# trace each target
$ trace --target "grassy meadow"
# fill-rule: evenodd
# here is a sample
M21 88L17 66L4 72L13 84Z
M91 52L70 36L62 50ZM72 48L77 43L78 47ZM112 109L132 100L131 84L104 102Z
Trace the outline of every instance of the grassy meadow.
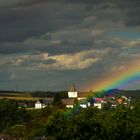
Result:
M20 100L35 100L43 98L44 97L33 97L31 93L14 93L10 92L12 93L1 93L0 95L0 99L5 99L3 98L7 99Z

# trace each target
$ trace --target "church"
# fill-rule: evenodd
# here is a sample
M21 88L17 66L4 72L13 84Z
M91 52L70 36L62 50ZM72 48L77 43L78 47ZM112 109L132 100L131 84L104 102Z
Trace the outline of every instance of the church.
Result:
M72 85L68 91L68 97L69 98L65 99L60 100L64 103L62 104L65 104L67 108L73 108L75 106L76 102L79 102L79 106L83 108L88 108L86 107L90 106L90 102L87 102L87 99L86 101L88 93L86 92L78 92L76 89L74 84L72 84Z

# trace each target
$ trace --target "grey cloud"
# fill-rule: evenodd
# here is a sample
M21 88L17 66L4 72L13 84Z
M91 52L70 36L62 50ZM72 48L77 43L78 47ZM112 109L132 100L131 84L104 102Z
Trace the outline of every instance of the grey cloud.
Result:
M0 14L0 21L1 19L0 25L1 29L0 34L0 41L3 42L10 41L8 42L15 41L15 42L23 40L32 36L36 36L41 35L47 32L50 32L62 29L68 26L74 25L80 22L82 18L86 15L83 10L83 6L79 5L66 5L57 4L55 5L51 3L47 4L46 6L46 4L39 6L33 6L32 8L28 7L23 8L19 9L11 9L8 11L4 11L4 12ZM78 11L77 9L78 6Z
M23 42L19 42L13 43L12 42L6 43L1 43L0 46L0 53L3 54L18 53L31 52L29 53L36 52L47 52L51 54L57 54L77 52L82 50L91 49L95 47L96 46L94 42L94 41L102 36L104 36L103 35L105 31L100 29L95 29L90 27L85 29L81 28L78 27L77 29L75 26L75 29L70 29L59 31L52 33L48 33L37 37L33 37L25 40Z
M21 2L15 0L13 3L24 4L30 5L31 4L40 3L41 5L32 5L32 7L27 7L11 9L1 12L0 17L1 22L0 25L1 29L0 34L0 40L1 42L22 41L29 37L36 36L43 34L46 32L52 32L66 28L73 25L77 25L79 24L84 27L94 26L98 23L99 24L103 22L105 21L103 20L109 20L108 22L114 21L111 26L117 22L118 20L123 22L127 24L126 25L130 26L134 26L134 27L139 25L139 12L140 6L139 2L135 0L133 1L127 0L129 1L118 1L104 0L100 1L96 0L89 1L85 0L79 1L80 0L64 1L66 0L54 1L43 0L41 1L33 0L29 1L25 0ZM87 5L88 4L93 5L93 7L91 11L85 11L84 9ZM86 21L82 23L83 19L85 19L88 17L93 17L97 20L93 21L95 19L90 19L90 18ZM41 4L43 2L45 2L45 4ZM5 2L5 4L8 3L9 2ZM101 25L105 27L106 25Z
M33 55L20 55L22 56L15 55L13 58L12 56L4 59L0 62L0 65L6 66L7 64L10 66L23 67L26 69L41 69L46 69L51 70L49 69L56 70L61 70L78 69L83 69L87 68L91 66L98 61L108 53L108 49L104 49L104 51L93 50L83 51L77 53L71 54L67 54L51 55L47 54L49 53L44 53ZM65 61L66 60L68 61Z
M139 26L140 24L140 19L139 21L140 17L140 14L139 16L140 10L140 1L138 0L122 0L124 1L119 0L121 1L116 1L116 3L121 10L124 15L124 22L125 22L127 26Z
M121 70L127 64L132 60L139 59L140 50L139 49L139 40L131 40L117 36L111 36L110 32L120 31L122 32L129 31L128 34L132 31L138 31L140 28L139 16L140 4L140 0L65 0L21 0L23 1L15 0L2 0L0 4L0 70L0 74L4 73L1 81L5 82L2 86L8 85L13 85L13 83L19 82L23 88L33 88L34 81L43 89L47 88L56 89L63 89L71 83L75 82L79 84L79 87L84 85L91 81L93 82L99 79L101 79L104 74L108 76L113 72ZM109 51L105 54L101 53L107 49ZM9 84L8 77L12 78ZM47 56L44 60L43 54ZM16 79L14 79L14 74L16 75ZM29 81L27 85L25 81ZM67 62L63 61L67 59Z
M12 8L17 7L30 6L36 4L45 3L49 1L50 0L29 0L31 1L27 0L21 0L23 1L15 0L9 0L11 1L7 0L1 0L0 3L0 7L3 8Z
M52 2L67 3L78 3L91 4L92 3L97 4L101 2L107 1L109 0L100 0L100 2L97 0L87 0L89 1L85 0L69 0L71 1L63 0L58 0L60 1L56 0L29 0L31 1L27 0L21 0L23 1L16 0L12 0L10 1L6 0L2 0L0 1L1 7L13 7L11 6L15 7L18 6L16 7L21 6L27 6L36 4L45 3Z

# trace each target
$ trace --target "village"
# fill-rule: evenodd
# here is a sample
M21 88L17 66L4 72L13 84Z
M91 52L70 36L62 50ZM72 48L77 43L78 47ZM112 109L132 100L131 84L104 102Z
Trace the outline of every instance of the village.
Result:
M130 107L132 108L131 104L132 100L132 98L131 97L127 97L123 95L121 96L111 96L97 97L94 95L88 92L79 92L77 91L75 86L73 84L68 91L67 94L67 98L64 98L60 99L60 102L64 107L69 108L75 108L73 107L77 106L81 108L95 107L99 109L102 109L107 108L107 109L111 108L115 108L120 105L124 106L125 107ZM55 97L51 98L38 99L30 104L31 109L39 109L44 108L46 107L54 104L54 98ZM27 104L24 102L19 102L17 103L19 107L20 108L25 107L23 108L28 108L28 104Z

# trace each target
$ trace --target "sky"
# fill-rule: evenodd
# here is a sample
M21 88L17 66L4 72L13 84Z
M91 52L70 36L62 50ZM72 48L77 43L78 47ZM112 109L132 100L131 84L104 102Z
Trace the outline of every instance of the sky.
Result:
M119 73L126 71L133 66L132 63L137 62L135 65L139 64L140 60L140 0L21 0L0 0L0 90L19 90L23 91L38 90L48 90L46 91L54 90L67 90L73 82L75 84L78 90L89 90L97 81L102 83L107 82L111 77L115 77ZM128 86L124 88L128 89L140 89L140 79L135 80Z

